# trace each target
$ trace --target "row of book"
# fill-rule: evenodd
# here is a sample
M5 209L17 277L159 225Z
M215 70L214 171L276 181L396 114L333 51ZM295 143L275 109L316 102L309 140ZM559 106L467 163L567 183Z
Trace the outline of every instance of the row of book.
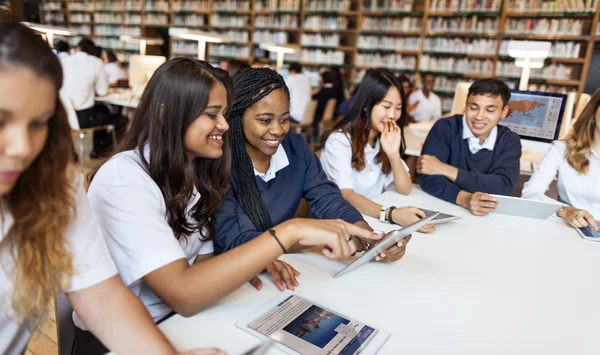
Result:
M281 44L285 44L289 43L289 33L284 31L279 31L275 32L271 31L254 31L252 37L254 43L264 43ZM236 37L229 37L232 38L238 38Z
M300 7L300 0L261 0L256 2L256 10L270 10L275 12L278 11L299 11Z
M255 21L255 27L266 27L289 28L298 28L299 24L299 17L296 15L266 15L256 16Z
M340 36L337 34L316 34L304 33L301 38L301 42L303 45L307 45L325 47L338 47L340 44Z
M121 41L117 38L101 38L103 37L94 39L95 44L105 49L121 49L135 52L139 51L139 45L136 43L125 42Z
M167 14L146 13L144 16L144 24L147 25L160 25L167 26L169 22L169 18Z
M522 12L535 12L539 11L546 12L591 12L595 11L597 0L510 0L508 7L509 11Z
M211 24L217 26L243 27L249 26L250 20L250 16L231 16L227 15L213 14Z
M358 40L357 47L359 50L364 49L399 50L403 50L416 51L420 50L421 42L421 37L398 37L376 36L367 36L361 35Z
M501 0L431 0L430 11L461 11L494 12L499 12L502 4Z
M307 0L305 8L305 12L316 11L346 11L350 10L351 0Z
M135 26L125 26L103 25L99 25L99 24L95 26L95 34L98 36L113 36L128 35L132 36L137 37L141 36L141 27Z
M363 30L389 31L400 32L408 32L421 31L422 27L422 18L418 17L368 17L368 16L364 18L362 25Z
M168 11L169 9L169 2L164 0L144 0L144 9L147 11Z
M302 51L301 58L302 62L317 63L327 64L334 65L344 65L344 52L335 50L308 49L303 49Z
M211 44L209 48L209 54L212 56L222 57L241 58L246 58L250 57L250 46L242 46L223 44Z
M524 34L550 34L573 35L583 35L584 22L581 20L569 18L556 19L558 18L550 19L543 18L545 19L508 19L506 22L505 33Z
M530 78L539 79L568 80L572 80L573 67L562 64L552 64L541 68L537 68L531 69ZM522 69L514 65L514 62L498 62L495 73L499 77L507 77L520 78Z
M84 24L78 25L71 24L69 27L69 31L70 30L84 36L91 36L92 34L92 29L91 25Z
M178 26L195 27L203 26L207 25L205 16L201 15L193 14L187 15L174 15L173 20L174 25Z
M370 11L375 11L398 12L405 12L412 11L413 7L413 0L363 0L363 10Z
M429 37L425 39L424 46L424 51L438 53L469 54L494 55L496 52L498 42L494 39L467 39L463 38Z
M414 56L407 56L399 54L364 53L359 53L356 58L356 66L378 67L382 67L399 70L415 70L417 62L417 58Z
M322 16L306 16L304 23L304 28L316 29L320 29L337 30L347 29L348 25L348 18L346 17L328 16L330 17Z
M94 16L94 23L113 24L122 24L123 22L123 16L119 13L107 13L101 12L103 13L95 13Z
M173 12L190 11L210 11L209 0L183 0L185 1L178 0L174 0L173 3Z
M438 57L433 57L425 55L420 57L419 69L425 71L430 71L450 73L478 74L483 73L494 73L494 61L488 59L484 60L465 58L456 58L452 57L448 58Z
M428 24L428 30L438 32L459 33L463 33L467 32L472 33L495 33L498 29L498 19L496 18L472 16L455 18L434 17L429 19Z
M579 58L581 53L581 43L572 41L568 41L566 42L553 42L548 58ZM500 56L508 56L508 42L504 40L501 44L499 52Z
M213 0L212 5L212 10L221 11L239 11L237 10L245 11L250 10L251 5L251 1L247 0Z

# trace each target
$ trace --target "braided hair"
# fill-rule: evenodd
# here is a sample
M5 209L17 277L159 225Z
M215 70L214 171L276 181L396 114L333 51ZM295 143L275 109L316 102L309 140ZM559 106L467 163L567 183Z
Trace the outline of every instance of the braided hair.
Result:
M254 168L250 157L246 150L242 121L245 110L268 95L275 90L284 89L289 101L289 91L282 77L276 72L267 68L247 68L235 74L233 78L235 93L234 104L230 114L230 130L229 139L232 152L232 171L239 195L242 201L245 212L257 230L265 231L273 225L267 208L260 194L254 172Z

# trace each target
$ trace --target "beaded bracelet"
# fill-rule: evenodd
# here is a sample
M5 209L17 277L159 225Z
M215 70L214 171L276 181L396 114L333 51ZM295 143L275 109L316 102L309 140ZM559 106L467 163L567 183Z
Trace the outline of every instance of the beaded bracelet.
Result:
M269 229L269 233L277 242L280 246L284 254L288 253L287 252L285 248L276 235L274 230L273 229Z

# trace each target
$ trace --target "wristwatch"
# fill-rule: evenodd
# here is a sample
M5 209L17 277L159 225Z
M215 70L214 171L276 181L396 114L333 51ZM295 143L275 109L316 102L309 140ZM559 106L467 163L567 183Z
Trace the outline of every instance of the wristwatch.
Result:
M379 220L382 222L386 222L386 212L387 208L383 206L382 205L380 209Z

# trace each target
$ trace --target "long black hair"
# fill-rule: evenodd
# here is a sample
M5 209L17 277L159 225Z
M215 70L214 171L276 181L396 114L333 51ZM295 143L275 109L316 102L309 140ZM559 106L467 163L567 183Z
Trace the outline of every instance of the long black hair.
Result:
M230 117L230 133L229 137L232 150L232 171L239 195L242 201L245 212L257 230L265 231L273 225L267 208L260 194L254 173L254 169L251 159L246 150L242 121L245 110L275 90L283 89L289 101L289 91L281 75L268 68L247 68L234 75L233 79L235 90L235 98Z
M368 143L368 139L371 129L371 123L372 119L371 114L373 107L381 101L392 87L396 87L400 94L402 105L400 118L396 121L401 130L402 141L400 151L402 155L406 147L403 128L406 117L406 98L401 84L397 77L390 71L386 69L374 69L368 71L365 75L356 94L356 99L348 114L329 131L323 134L316 149L317 151L322 150L329 135L334 132L341 130L346 133L349 133L352 139L352 167L358 171L362 171L365 167L365 159L364 148ZM382 170L385 175L391 173L391 165L385 153L381 149L377 156L377 162L382 164Z
M202 232L203 226L209 232L203 236L203 240L211 240L215 234L215 222L213 215L223 200L229 186L230 156L226 131L224 135L223 155L217 159L196 157L191 165L184 143L184 135L191 123L204 112L207 106L211 89L217 83L223 84L227 92L229 107L233 101L233 89L231 80L224 70L214 68L206 62L188 57L178 57L169 60L158 68L146 86L134 116L131 128L124 139L116 149L116 153L129 150L137 149L140 155L142 164L159 187L165 200L167 220L177 240L196 231ZM190 223L187 218L186 211L195 185L201 197L190 213L197 223ZM148 144L150 152L149 161L144 157L144 149Z

